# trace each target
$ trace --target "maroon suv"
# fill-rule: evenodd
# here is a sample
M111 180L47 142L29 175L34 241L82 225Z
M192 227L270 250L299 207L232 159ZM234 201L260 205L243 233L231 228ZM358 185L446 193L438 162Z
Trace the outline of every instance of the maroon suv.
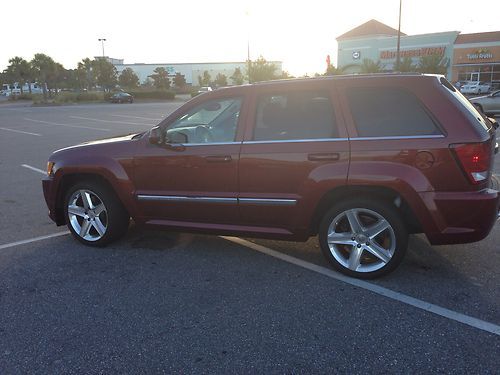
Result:
M222 89L198 96L181 107L148 132L86 143L57 151L48 160L48 176L42 183L51 218L59 225L67 224L76 239L88 245L102 246L126 233L130 216L136 223L169 229L303 241L317 234L323 253L337 270L352 276L366 278L379 276L392 270L400 263L405 253L410 233L424 232L432 245L479 241L488 235L498 217L499 192L490 188L495 145L495 129L443 76L408 74L401 75L344 76L313 79L277 81Z

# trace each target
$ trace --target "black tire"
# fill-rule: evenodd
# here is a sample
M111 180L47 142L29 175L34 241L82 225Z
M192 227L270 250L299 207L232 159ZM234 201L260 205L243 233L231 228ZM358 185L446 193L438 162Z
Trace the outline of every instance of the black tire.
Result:
M350 199L335 205L324 215L319 230L319 240L321 249L324 255L336 270L349 276L364 279L376 278L387 274L394 270L402 261L406 252L408 244L408 231L403 221L395 208L382 202L369 200L365 198L359 199ZM356 216L363 227L358 231L352 230L348 214ZM389 227L371 238L371 233L376 233L375 226L380 222L380 229L388 223ZM332 236L332 244L328 243L329 231ZM374 251L383 256L384 260L380 257L373 256ZM356 253L358 261L353 260L351 264L351 257L356 260ZM339 243L344 241L349 243Z
M64 212L67 225L72 234L77 240L86 245L96 247L102 247L121 237L126 233L129 223L129 215L116 195L111 189L104 185L93 181L83 181L72 186L66 193L64 201ZM83 200L83 194L87 199L87 209ZM89 197L94 208L89 207L88 200ZM100 211L101 207L99 202L103 203L104 211ZM80 233L87 233L84 237ZM71 203L71 213L69 208Z

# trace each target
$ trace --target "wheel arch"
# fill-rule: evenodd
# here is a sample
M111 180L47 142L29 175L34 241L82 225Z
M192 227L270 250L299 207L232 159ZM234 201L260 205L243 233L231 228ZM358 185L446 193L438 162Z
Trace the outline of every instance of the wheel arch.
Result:
M318 233L320 224L323 217L332 206L337 202L348 199L361 199L363 198L379 200L393 207L397 210L408 229L408 233L419 233L423 231L422 226L410 205L404 197L395 190L389 187L381 186L363 186L350 185L346 186L340 186L326 192L319 201L315 208L310 228L310 232L313 236Z
M105 177L97 173L85 172L79 172L77 173L67 173L60 177L60 179L56 195L56 202L55 206L56 212L56 224L63 225L66 223L64 212L64 200L67 192L71 187L80 182L94 182L102 185L114 193L126 211L130 216L130 212L124 201L111 182Z

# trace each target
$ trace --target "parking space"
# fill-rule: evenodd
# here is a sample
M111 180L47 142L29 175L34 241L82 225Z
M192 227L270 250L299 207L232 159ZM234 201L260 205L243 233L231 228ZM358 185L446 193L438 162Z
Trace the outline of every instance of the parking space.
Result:
M36 368L41 372L335 372L416 372L425 371L491 373L497 370L500 347L500 225L496 227L487 239L475 244L431 247L423 236L413 236L404 262L392 275L367 284L345 282L333 273L323 258L315 238L305 243L258 240L233 242L220 237L150 231L132 226L124 239L104 249L85 248L66 234L13 246L18 241L67 231L64 227L57 228L47 217L40 182L47 158L53 150L85 141L149 129L182 103L166 103L102 104L40 108L3 105L0 110L0 209L0 373L27 372ZM500 174L498 155L494 169ZM442 315L433 306L446 308Z

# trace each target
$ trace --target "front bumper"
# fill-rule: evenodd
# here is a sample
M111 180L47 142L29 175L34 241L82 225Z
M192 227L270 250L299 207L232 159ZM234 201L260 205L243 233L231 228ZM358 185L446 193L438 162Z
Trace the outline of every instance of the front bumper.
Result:
M425 232L431 244L435 245L448 244L468 243L482 240L489 234L499 217L500 194L497 190L489 189L485 189L477 192L433 192L419 193L422 199L430 213L433 220L432 225L428 225Z
M42 185L44 197L48 208L49 212L48 216L58 225L63 225L64 223L62 216L57 208L57 193L55 184L54 179L49 177L45 177L42 181Z

